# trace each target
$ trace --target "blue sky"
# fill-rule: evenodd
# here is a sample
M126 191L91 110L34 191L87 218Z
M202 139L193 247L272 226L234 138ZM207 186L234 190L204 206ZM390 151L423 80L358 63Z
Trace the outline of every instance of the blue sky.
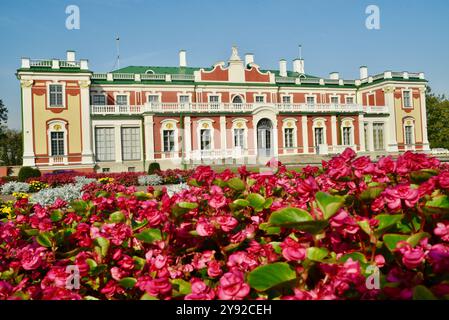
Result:
M433 90L438 93L449 95L449 21L449 0L369 0L323 0L319 1L299 0L238 0L233 1L201 0L69 0L7 0L0 3L0 35L2 42L0 53L0 97L9 109L8 125L12 128L20 128L20 89L15 73L22 56L33 58L64 58L66 49L77 50L77 58L88 58L91 69L98 72L111 71L115 62L115 36L121 35L121 65L178 65L178 49L187 49L188 66L209 66L220 60L228 60L233 43L238 46L241 57L247 52L255 53L255 62L265 68L277 68L279 59L286 59L291 70L291 60L297 56L298 44L302 44L306 73L326 77L333 71L339 71L343 78L357 78L359 65L368 65L370 74L376 74L386 70L418 72L424 72ZM66 16L65 9L71 3L80 7L81 30L66 30L65 25ZM368 30L365 26L365 8L372 3L380 8L380 30Z

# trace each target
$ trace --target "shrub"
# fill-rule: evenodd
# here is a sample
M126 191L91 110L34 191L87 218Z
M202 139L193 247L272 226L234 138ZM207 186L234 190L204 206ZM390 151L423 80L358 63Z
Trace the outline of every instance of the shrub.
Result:
M21 182L17 182L13 181L14 182L8 182L2 185L1 188L1 193L6 195L10 195L14 193L25 193L29 192L29 189L30 187L28 183Z
M27 184L29 184L29 192L33 192L32 193L39 191L43 189L48 188L48 184L38 181L31 181Z
M23 167L19 170L18 179L20 182L24 182L28 180L30 178L34 178L42 176L41 175L41 171L40 173L39 169L30 167Z
M159 175L155 174L151 174L153 175L143 175L138 177L138 181L139 185L144 186L153 186L162 184L163 180L162 179Z
M150 163L148 171L149 176L150 175L152 175L156 173L161 170L160 168L160 164L156 162L152 162L154 163Z
M210 167L200 166L191 175L187 189L168 195L169 187L156 190L150 186L147 193L115 183L103 184L91 183L79 190L83 197L68 205L63 201L42 201L43 206L30 204L27 198L17 199L13 205L4 205L0 211L1 299L135 299L237 300L268 299L284 300L425 299L447 299L449 266L449 166L423 154L406 153L395 160L386 156L373 163L368 157L357 157L349 148L339 156L323 163L322 168L306 167L300 172L290 171L280 163L274 174L248 172L243 166L234 174L229 169L217 174ZM82 281L78 290L65 289L68 265L78 265ZM377 274L379 287L371 281Z

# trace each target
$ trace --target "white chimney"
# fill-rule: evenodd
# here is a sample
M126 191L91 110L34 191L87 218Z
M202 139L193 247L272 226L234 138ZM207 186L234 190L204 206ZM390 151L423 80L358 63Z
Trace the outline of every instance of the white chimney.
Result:
M287 63L285 59L281 59L279 62L279 73L281 77L287 77Z
M75 62L76 60L76 55L75 51L71 50L68 50L66 53L66 60L69 62Z
M246 66L251 63L254 63L254 54L250 53L246 53L248 54L245 54L245 66Z
M298 73L300 74L304 74L304 59L294 59L293 62L293 71Z
M360 69L360 79L363 79L368 78L368 68L365 66L361 66Z
M186 55L186 51L184 50L180 50L179 53L179 66L181 67L185 67L187 66Z
M333 72L329 74L329 78L332 80L339 80L339 73L337 72Z

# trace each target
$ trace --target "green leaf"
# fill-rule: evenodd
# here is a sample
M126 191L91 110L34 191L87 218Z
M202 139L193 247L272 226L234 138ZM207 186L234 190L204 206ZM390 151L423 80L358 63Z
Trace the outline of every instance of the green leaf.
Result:
M52 222L55 222L59 221L63 218L64 214L61 210L55 210L51 213L50 217Z
M117 211L109 215L109 220L114 223L118 223L123 221L125 220L125 216L121 211Z
M197 180L192 178L193 179L188 180L188 184L192 186L198 187L202 187L201 186Z
M124 277L126 278L122 278L119 282L119 285L125 288L130 289L134 287L137 282L138 281L134 278L132 277Z
M257 210L259 210L263 209L263 206L265 202L265 198L261 195L257 193L250 193L247 197L247 201L249 202L250 206Z
M236 205L237 205L241 207L245 207L249 206L249 202L246 200L242 199L238 199L232 202Z
M414 287L413 292L413 300L438 300L432 292L426 287L422 285L417 285L419 286Z
M97 266L97 265L96 261L90 258L89 258L85 260L87 261L86 262L89 266L89 270L92 270L96 268Z
M394 251L396 248L397 243L401 241L406 241L409 237L408 235L396 234L385 234L383 237L383 241L386 246L390 251Z
M323 213L324 214L324 218L327 219L331 218L344 204L344 197L340 196L334 196L320 191L316 193L316 199L318 206Z
M226 187L227 185L227 184L224 180L220 179L214 179L213 184L222 188Z
M175 279L171 280L171 282L174 286L174 289L179 292L180 295L186 295L190 293L191 293L191 286L190 282L188 282L182 279L178 278L179 279Z
M149 295L150 294L146 293L145 294L144 293L140 299L141 300L160 300L157 297Z
M281 242L271 242L268 244L271 244L274 250L277 254L281 254L282 252L282 248L280 246Z
M431 200L427 201L425 206L423 208L424 212L428 214L440 214L449 213L449 200L448 196L444 195L440 195L435 197Z
M369 221L365 220L361 221L356 222L358 223L358 224L361 228L366 234L371 235L372 232L371 227L369 223Z
M383 191L384 190L384 186L380 185L376 185L376 186L369 187L360 194L360 199L365 202L370 202L377 198Z
M259 229L265 231L266 234L269 235L279 234L281 230L281 228L276 226L272 226L268 223L263 223L259 224Z
M88 206L87 202L86 202L82 200L75 200L71 202L70 205L77 213L84 213L88 210Z
M146 229L139 233L140 234L135 235L135 238L142 241L146 243L152 243L157 240L161 240L162 238L161 231L158 229Z
M187 202L180 202L176 204L181 208L190 210L194 209L198 207L198 204L197 203Z
M376 233L380 234L384 231L400 222L403 218L404 216L401 214L392 215L388 214L380 214L376 216L375 215L375 219L379 221L379 224L376 229Z
M263 205L264 210L265 209L269 209L273 203L274 199L273 201L273 198L268 198Z
M295 229L313 234L318 234L322 232L329 224L329 222L325 220L314 220L312 221L306 221L298 224L294 227Z
M339 262L345 263L350 257L353 261L358 261L362 263L367 263L367 260L365 255L359 252L351 252L353 253L348 253L339 258Z
M237 191L241 191L245 190L246 187L244 182L241 179L237 178L232 178L227 181L227 185L232 189Z
M142 270L144 267L146 263L146 260L142 258L137 256L133 256L135 266L137 270Z
M421 232L419 233L413 234L413 235L409 237L406 241L412 245L414 248L422 239L426 238L430 238L431 236L429 233L425 232Z
M95 243L99 246L100 250L101 256L104 257L106 256L110 245L110 241L107 239L103 237L98 237L95 239Z
M52 243L50 239L50 234L47 232L43 232L45 233L40 233L40 234L36 236L36 239L39 244L44 247L50 248L52 247Z
M137 192L135 192L134 195L135 196L137 200L144 201L150 199L151 197L148 193L141 191Z
M433 176L437 175L438 173L438 171L433 169L422 169L422 170L411 172L410 175L411 180L413 183L420 184L428 180Z
M313 217L306 211L298 208L290 207L280 209L276 211L271 214L268 222L273 226L288 227L293 228L299 224L305 222L309 221L313 221Z
M100 299L89 295L88 296L84 296L84 298L82 299L87 300L100 300Z
M312 261L315 261L319 262L323 260L329 253L329 252L326 248L314 247L310 247L308 248L307 249L307 258Z
M250 286L258 291L264 291L274 287L293 280L296 279L296 272L290 268L289 264L282 262L272 263L274 264L263 265L258 267L251 271L248 276L248 282Z

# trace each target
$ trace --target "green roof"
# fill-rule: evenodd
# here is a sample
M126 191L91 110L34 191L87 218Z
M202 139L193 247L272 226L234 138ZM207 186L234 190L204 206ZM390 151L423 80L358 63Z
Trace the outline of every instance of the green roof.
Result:
M151 66L130 66L112 71L112 73L122 73L143 74L147 73L162 74L180 74L193 75L195 71L199 70L199 67L171 67Z
M304 76L307 78L312 78L316 79L321 77L319 77L306 74L302 74L295 72L291 71L287 71L287 77L295 77ZM276 75L274 76L280 76L280 71L278 70L261 70L259 71L265 73L269 71L270 72L274 74Z

